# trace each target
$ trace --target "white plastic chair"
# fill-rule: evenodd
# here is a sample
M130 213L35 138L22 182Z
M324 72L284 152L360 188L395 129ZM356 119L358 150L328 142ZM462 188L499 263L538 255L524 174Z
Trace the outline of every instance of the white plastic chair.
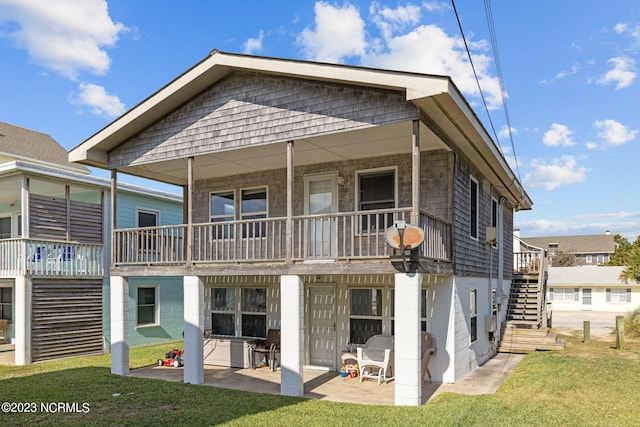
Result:
M368 339L363 347L357 347L357 358L360 375L360 383L364 378L377 379L379 385L383 382L393 379L393 377L389 375L392 371L392 366L394 347L394 340L392 336L378 335L374 335Z

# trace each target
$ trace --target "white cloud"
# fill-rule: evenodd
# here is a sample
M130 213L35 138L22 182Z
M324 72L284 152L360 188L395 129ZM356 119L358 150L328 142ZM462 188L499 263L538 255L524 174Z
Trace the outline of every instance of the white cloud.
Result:
M426 10L430 12L441 12L450 8L449 3L445 2L437 1L425 1L427 0L423 1L422 5L425 9Z
M562 71L558 73L555 75L555 79L560 79L573 75L577 74L581 67L579 64L575 64L571 67L570 71Z
M264 31L260 30L257 38L250 38L245 42L244 51L245 54L254 54L262 49L262 45L264 38Z
M598 135L605 140L607 144L614 145L620 145L633 140L639 132L636 130L631 130L622 124L612 119L595 121L593 126L599 130Z
M534 160L532 163L533 172L526 175L524 181L526 186L533 188L543 188L547 190L551 190L557 187L585 181L588 169L584 167L579 167L574 156L562 156L562 157L554 159L549 163L545 163L540 160Z
M11 31L0 35L13 39L19 47L26 49L32 59L39 64L57 72L70 79L76 79L79 72L83 70L99 75L103 74L109 69L110 59L104 48L114 46L121 32L126 31L126 27L120 23L114 23L109 15L107 2L102 0L4 0L0 4L0 21L18 24Z
M394 9L381 7L375 2L370 9L371 14L370 23L374 24L380 32L379 38L372 37L367 29L358 9L348 3L341 7L321 1L315 4L315 29L305 28L299 36L298 41L307 59L331 62L340 62L350 57L361 60L362 65L389 69L450 76L458 88L467 96L480 97L477 83L468 59L463 39L459 36L453 35L449 36L443 29L435 25L419 25L421 11L415 6L408 5ZM491 75L493 63L491 58L485 54L489 45L486 41L469 39L468 43L471 51L474 64L488 107L494 109L502 106L502 97L500 84L498 78ZM427 10L435 10L445 6L440 2L429 2L421 6Z
M365 25L356 6L347 3L340 8L321 1L315 4L315 29L305 28L298 38L298 43L302 46L306 58L317 61L338 63L347 57L364 55L366 47L365 36Z
M631 26L625 23L620 23L614 26L615 32L619 34L625 34L630 36L632 40L631 46L627 49L635 53L640 47L640 25Z
M637 75L635 59L625 56L610 58L607 62L611 64L614 67L601 77L597 82L598 84L605 85L611 83L615 83L616 87L616 90L628 87L635 79Z
M124 104L120 101L118 97L107 93L104 87L89 83L81 83L79 86L79 94L73 102L84 107L88 107L93 114L100 117L104 117L109 119L113 119L123 114L126 109Z
M572 138L572 133L570 129L565 125L553 123L548 131L544 133L543 138L543 143L547 146L562 146L566 147L574 145L575 143Z
M512 127L510 127L510 128L505 125L499 130L498 134L498 138L501 139L507 139L512 135L516 135L518 132L516 128Z

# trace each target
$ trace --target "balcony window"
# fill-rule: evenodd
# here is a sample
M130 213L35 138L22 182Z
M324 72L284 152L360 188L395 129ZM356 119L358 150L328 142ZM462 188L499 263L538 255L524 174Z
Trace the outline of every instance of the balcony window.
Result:
M0 239L10 239L11 237L11 219L10 215L5 217L0 217Z
M241 192L241 220L251 220L263 218L267 218L267 190L265 186L261 188L253 189L243 189ZM252 222L244 225L243 230L243 237L264 237L266 230L266 222Z
M235 288L213 288L211 297L212 319L212 332L217 335L235 336Z
M394 169L379 170L373 171L363 171L357 173L358 195L358 211L364 211L386 209L393 209L397 206L396 189L396 170ZM393 224L393 216L390 212L389 214L363 214L361 217L362 230L377 231L381 232Z
M383 312L382 289L350 289L350 342L356 344L364 344L372 335L382 334L382 318Z
M210 223L234 221L235 217L235 191L223 191L225 192L210 193ZM233 225L229 224L222 224L212 227L212 239L225 239L234 237L233 229Z
M136 209L137 217L137 227L154 227L159 225L159 218L160 214L159 211L154 210L150 210L138 208Z

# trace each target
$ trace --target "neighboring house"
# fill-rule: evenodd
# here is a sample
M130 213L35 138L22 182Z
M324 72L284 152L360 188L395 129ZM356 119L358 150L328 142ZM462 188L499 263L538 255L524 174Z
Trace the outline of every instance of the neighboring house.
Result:
M561 236L539 237L520 237L521 240L532 246L547 250L550 267L559 266L587 266L604 265L608 262L615 251L615 247L614 236L607 231L603 234L597 235ZM565 259L560 260L561 256Z
M69 153L71 161L153 179L184 187L187 223L173 227L114 231L115 255L111 271L112 319L121 319L129 313L129 287L136 276L183 276L184 284L185 383L203 383L205 362L248 367L245 350L252 341L266 337L269 329L281 329L281 394L303 395L303 368L339 370L342 352L376 334L393 335L395 351L394 379L396 405L415 405L421 402L420 330L434 333L438 349L429 368L435 381L456 382L495 354L496 327L506 314L500 304L507 296L512 273L512 229L514 208L529 209L532 203L511 168L449 77L214 52ZM401 256L385 243L384 232L398 220L421 227L427 239L417 248L418 271L405 272ZM129 329L112 320L112 372L123 375L129 373ZM141 239L157 242L152 252L131 249Z
M519 237L519 230L514 230L514 247L534 246L546 251L549 264L547 286L547 296L554 310L573 311L585 310L623 312L631 310L640 305L640 288L636 283L624 284L620 279L623 267L604 266L615 252L614 236L608 232L600 235L533 237Z
M93 177L86 167L68 162L68 152L48 135L0 122L0 317L10 321L9 337L15 346L15 363L21 365L48 359L103 352L109 345L109 253L111 184L109 180ZM144 317L142 324L131 324L131 345L182 338L182 312L182 282L164 278L139 280L140 292L134 285L130 297L132 301L131 319ZM127 227L182 223L182 206L181 197L132 185L118 185L118 224ZM135 291L144 293L145 304L143 308Z

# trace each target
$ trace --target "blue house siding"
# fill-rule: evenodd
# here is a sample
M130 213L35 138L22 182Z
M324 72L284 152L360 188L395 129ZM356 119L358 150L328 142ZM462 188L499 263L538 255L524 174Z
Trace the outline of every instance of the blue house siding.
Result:
M130 277L129 282L129 343L132 347L159 343L164 341L179 340L183 338L183 325L184 321L183 302L183 277ZM183 223L183 210L181 202L150 197L137 193L119 191L117 195L117 210L116 225L117 229L137 227L136 218L138 209L159 212L159 225L174 225ZM138 294L138 287L156 287L157 324L146 326L137 326ZM111 344L110 314L110 277L105 277L104 284L104 322L105 348L110 350ZM110 236L106 241L105 250L110 254Z

